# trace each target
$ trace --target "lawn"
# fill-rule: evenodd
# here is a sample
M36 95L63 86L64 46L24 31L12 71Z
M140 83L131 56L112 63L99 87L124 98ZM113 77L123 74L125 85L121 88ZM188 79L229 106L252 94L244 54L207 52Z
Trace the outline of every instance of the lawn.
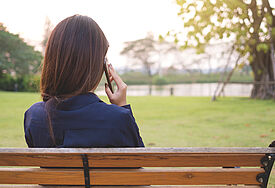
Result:
M226 147L230 146L241 147L267 147L275 138L275 102L271 100L262 101L260 100L254 100L247 98L239 98L233 97L221 98L216 102L211 102L210 97L157 97L148 96L144 97L128 97L128 101L131 105L137 122L140 128L141 135L147 147ZM23 130L23 119L24 111L33 103L41 100L39 94L35 93L24 93L0 92L0 107L1 111L0 118L0 147L26 147ZM274 169L272 184L275 185L274 174ZM107 102L107 97L100 97L105 101Z

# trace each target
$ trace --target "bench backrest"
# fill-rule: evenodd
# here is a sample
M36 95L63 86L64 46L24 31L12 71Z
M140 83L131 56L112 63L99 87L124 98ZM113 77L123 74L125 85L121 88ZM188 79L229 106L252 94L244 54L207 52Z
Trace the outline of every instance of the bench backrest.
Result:
M266 186L272 166L274 162L275 148L267 148L93 148L89 149L85 148L46 148L28 149L20 148L16 149L6 148L0 148L0 184L37 184L60 185L138 185L221 185L234 184ZM120 167L124 169L97 169L100 167L105 167L114 168ZM64 167L62 168L44 168L46 167ZM148 168L137 168L139 167L150 167ZM173 168L175 167L186 167L184 168ZM162 167L160 168L151 168L153 167Z

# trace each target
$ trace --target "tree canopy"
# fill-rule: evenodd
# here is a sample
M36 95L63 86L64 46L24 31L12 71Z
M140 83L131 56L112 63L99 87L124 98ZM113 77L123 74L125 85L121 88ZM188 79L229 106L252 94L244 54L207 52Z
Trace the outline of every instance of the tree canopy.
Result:
M254 78L255 82L251 96L257 98L266 98L275 97L275 85L269 84L270 82L274 82L275 78L274 41L275 35L275 10L270 5L269 0L192 0L188 1L184 0L178 0L176 1L180 8L178 14L183 21L184 30L186 34L186 40L181 40L181 33L167 33L174 37L176 43L180 44L181 48L194 47L200 52L204 51L205 46L213 41L222 40L233 41L233 47L241 56L246 58L249 61L254 74Z
M22 76L37 72L38 69L40 65L42 59L42 55L39 51L35 51L33 47L29 45L21 38L18 35L10 33L2 23L0 23L0 77L2 73L13 74L17 76Z
M141 65L148 75L149 77L153 77L153 72L155 72L155 74L159 74L161 70L161 64L163 55L164 55L169 52L174 51L178 51L174 43L172 43L165 41L161 41L155 40L153 35L150 33L144 38L133 41L125 42L125 46L123 50L121 52L122 55L125 55L132 60L130 60L132 66L139 65ZM155 71L152 70L154 69Z

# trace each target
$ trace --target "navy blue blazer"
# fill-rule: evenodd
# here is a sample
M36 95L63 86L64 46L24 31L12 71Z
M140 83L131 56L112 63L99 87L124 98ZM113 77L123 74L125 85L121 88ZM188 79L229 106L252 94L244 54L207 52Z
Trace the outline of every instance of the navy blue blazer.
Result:
M45 102L39 102L34 104L25 112L24 123L25 138L29 147L38 147L43 148L52 147L83 147L87 148L92 147L144 147L142 139L140 136L138 127L133 116L130 105L126 105L122 107L111 104L107 104L102 101L93 93L89 93L87 94L75 96L65 100L53 109L53 115L51 116L54 135L57 146L55 146L49 133L49 130L45 108Z

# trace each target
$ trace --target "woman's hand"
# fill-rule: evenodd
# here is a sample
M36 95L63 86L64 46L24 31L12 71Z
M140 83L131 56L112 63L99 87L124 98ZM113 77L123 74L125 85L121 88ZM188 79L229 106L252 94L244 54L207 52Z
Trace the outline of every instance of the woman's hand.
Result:
M108 85L108 84L105 83L105 91L108 97L110 102L119 106L123 106L127 104L126 99L127 85L126 85L115 71L111 64L108 64L109 74L111 83L114 80L117 86L117 90L112 93Z

